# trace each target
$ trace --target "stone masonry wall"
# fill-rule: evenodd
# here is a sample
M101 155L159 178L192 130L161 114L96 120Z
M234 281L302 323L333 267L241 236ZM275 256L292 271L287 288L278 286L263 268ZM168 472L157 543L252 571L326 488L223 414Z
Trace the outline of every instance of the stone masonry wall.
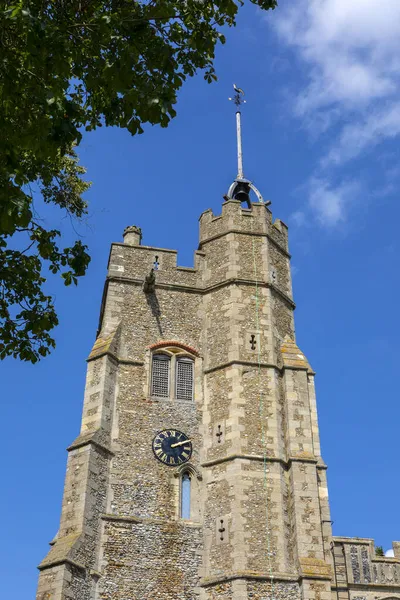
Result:
M145 598L192 600L198 583L201 556L202 538L201 523L184 522L179 517L179 488L176 468L167 467L154 458L151 441L160 430L174 428L184 432L192 441L194 450L190 463L200 474L200 467L202 386L197 386L194 401L180 401L173 399L158 399L150 397L151 357L150 347L165 340L180 343L200 351L202 346L201 327L202 312L201 299L193 290L186 291L187 287L196 285L197 273L193 270L183 271L176 267L176 255L157 248L113 246L110 262L110 278L115 278L118 266L121 280L112 283L119 286L119 294L124 300L116 305L121 336L119 352L118 389L113 426L113 458L111 464L107 514L105 518L101 558L101 571L103 575L99 582L99 597L108 600L126 598L141 600ZM148 273L156 256L159 263L156 275L157 288L154 294L144 294L141 283ZM103 328L107 329L114 320L114 306L106 303L103 318ZM197 484L199 492L202 484L201 479ZM196 369L202 361L198 357ZM171 287L171 282L182 287Z
M287 249L282 231L277 228L279 242L269 237L270 217L264 207L259 207L252 213L242 209L238 202L224 204L221 218L208 213L201 217L201 249L204 253L203 272L203 285L206 291L210 281L225 285L217 289L209 289L204 296L204 360L205 368L203 413L205 462L203 466L205 515L204 524L205 553L204 558L204 582L216 579L224 573L257 572L260 577L268 577L268 573L293 573L295 569L293 548L296 538L293 534L289 487L290 479L286 476L287 444L285 436L282 388L279 382L280 345L287 334L293 336L290 276ZM232 588L233 598L247 598L247 592L235 584ZM280 284L271 278L271 269L280 270ZM219 524L224 528L222 540L218 536ZM216 441L216 432L222 433Z
M155 521L149 520L143 522L109 521L105 522L103 575L99 587L99 598L110 600L128 599L133 600L197 600L202 541L201 526L177 521Z
M293 304L286 225L279 221L272 222L272 214L262 203L243 210L239 201L225 201L220 216L206 210L200 217L200 243L193 268L179 268L175 251L140 245L139 229L130 227L124 244L113 243L101 312L99 335L88 360L88 373L80 436L71 444L59 534L42 564L37 600L301 600L332 600L332 590L339 600L378 600L400 591L400 544L395 545L395 559L376 558L371 540L334 538L333 552L326 474L320 448L313 371L294 339ZM151 397L152 351L169 351L189 354L194 361L194 400L187 401ZM162 429L180 429L192 440L193 454L188 465L191 478L191 519L180 518L182 468L163 465L152 452L153 437ZM155 288L144 293L143 283L154 268Z
M387 597L393 594L399 595L400 589L400 552L396 551L396 543L394 541L395 557L384 557L376 555L374 543L372 539L333 537L334 544L333 551L335 575L335 583L338 589L345 589L352 599L357 597L369 600Z

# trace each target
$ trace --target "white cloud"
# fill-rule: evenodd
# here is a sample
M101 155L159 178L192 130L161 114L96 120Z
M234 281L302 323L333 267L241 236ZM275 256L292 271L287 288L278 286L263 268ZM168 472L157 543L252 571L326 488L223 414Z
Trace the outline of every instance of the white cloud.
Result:
M346 183L333 186L330 182L339 178L333 171L379 144L400 134L400 4L400 0L281 0L273 18L267 19L282 41L294 51L294 55L304 66L305 79L295 95L293 109L294 114L313 135L330 131L330 137L325 137L328 147L309 183L310 192L308 206L322 225L339 224L345 217L343 197L351 202L350 191L354 192L358 185Z
M339 103L346 109L365 107L369 102L395 94L398 87L397 79L400 72L400 62L398 55L400 48L400 2L395 0L325 0L285 0L277 12L277 19L269 21L276 29L281 38L288 44L295 47L303 60L307 62L310 68L307 85L297 98L296 109L299 116L311 110L327 108Z
M360 187L358 183L350 180L335 187L331 185L328 180L314 177L309 181L309 189L308 206L315 215L317 220L321 225L331 227L336 225L345 220L348 206L356 199L360 191Z
M376 145L385 139L395 137L400 134L400 102L394 102L387 108L380 108L366 117L362 123L356 122L343 126L335 144L328 153L322 160L322 165L326 167L329 163L340 164L357 157L363 151Z
M394 557L394 553L393 549L390 549L386 551L385 554L386 557Z

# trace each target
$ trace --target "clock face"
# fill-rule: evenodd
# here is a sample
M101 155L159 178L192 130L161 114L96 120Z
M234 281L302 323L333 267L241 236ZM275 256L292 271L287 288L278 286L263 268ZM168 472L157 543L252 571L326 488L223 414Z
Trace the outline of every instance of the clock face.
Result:
M186 462L190 459L192 452L192 444L185 434L175 429L168 429L159 432L153 440L153 451L157 459L169 466L176 466Z

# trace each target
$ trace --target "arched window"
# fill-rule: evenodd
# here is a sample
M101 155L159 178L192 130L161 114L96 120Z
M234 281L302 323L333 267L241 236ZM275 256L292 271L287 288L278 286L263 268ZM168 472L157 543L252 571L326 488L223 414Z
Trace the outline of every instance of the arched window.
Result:
M153 354L152 367L151 392L152 396L168 398L170 394L170 357L163 354Z
M189 356L180 354L178 349L170 347L163 353L152 354L150 394L153 397L192 401L194 394L194 360Z
M191 474L186 470L181 476L181 490L180 513L180 517L184 519L190 519L191 513Z

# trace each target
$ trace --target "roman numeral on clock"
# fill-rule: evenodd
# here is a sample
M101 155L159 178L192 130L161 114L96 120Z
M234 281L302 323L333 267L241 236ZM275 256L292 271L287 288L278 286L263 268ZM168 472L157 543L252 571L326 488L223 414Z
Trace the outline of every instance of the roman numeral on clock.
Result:
M187 462L190 458L192 450L191 440L183 433L174 429L159 431L155 437L154 437L152 446L155 457L166 465L172 467Z

